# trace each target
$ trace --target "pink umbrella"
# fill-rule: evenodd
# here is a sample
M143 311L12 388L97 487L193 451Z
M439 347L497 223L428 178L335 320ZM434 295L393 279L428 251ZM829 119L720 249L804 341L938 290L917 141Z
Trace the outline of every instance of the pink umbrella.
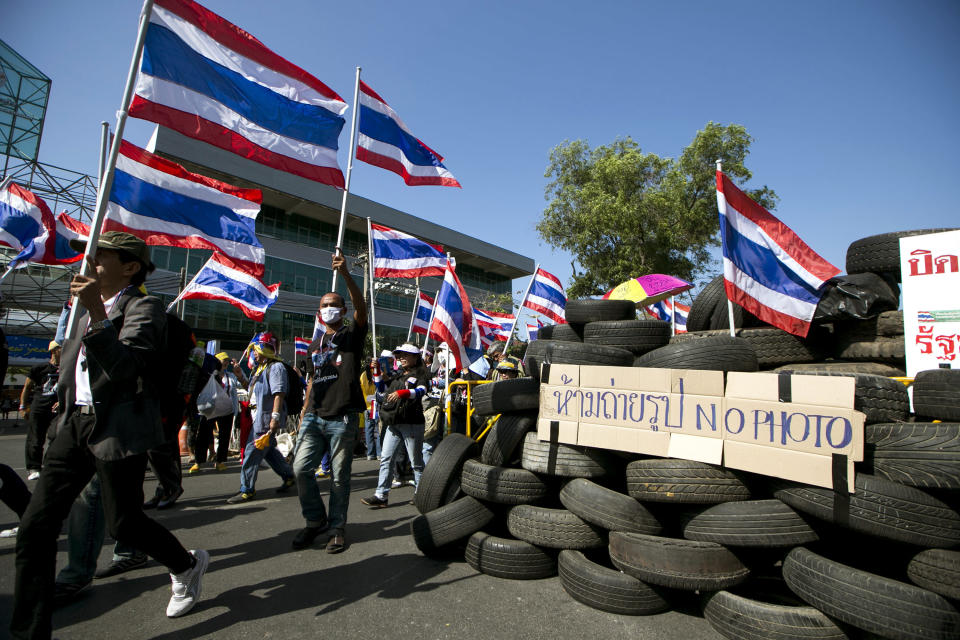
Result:
M604 295L603 299L631 300L639 306L649 305L666 299L692 288L692 284L676 277L662 274L647 274L627 281L616 286Z

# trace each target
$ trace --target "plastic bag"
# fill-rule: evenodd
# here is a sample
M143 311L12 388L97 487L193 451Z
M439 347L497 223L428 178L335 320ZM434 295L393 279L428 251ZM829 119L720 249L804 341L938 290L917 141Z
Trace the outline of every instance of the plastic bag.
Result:
M883 311L896 310L899 305L899 291L896 285L873 273L856 274L836 276L829 281L817 307L813 319L815 323L850 320L862 320L874 317Z
M210 376L206 384L197 397L197 409L200 414L209 419L233 413L233 406L230 397L225 390L216 380L214 376Z

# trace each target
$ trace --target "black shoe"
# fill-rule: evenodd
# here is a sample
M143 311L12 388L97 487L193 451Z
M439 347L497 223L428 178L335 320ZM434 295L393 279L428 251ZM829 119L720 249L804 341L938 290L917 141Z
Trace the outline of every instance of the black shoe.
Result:
M164 493L162 489L158 487L154 495L150 500L146 501L143 505L144 510L156 508L159 504L164 498Z
M255 495L255 491L251 491L249 492L240 492L233 496L227 499L227 504L236 504L241 503L248 502L254 499Z
M384 508L388 506L388 498L381 498L376 495L368 498L362 498L361 501L364 504L373 508Z
M299 531L292 542L292 548L296 550L301 550L311 546L315 539L327 529L326 525L319 527L306 527Z
M106 567L96 572L95 578L104 578L120 574L146 565L148 561L146 554L138 554L131 557L111 561Z
M181 486L175 492L166 495L157 503L157 509L161 510L168 509L174 506L179 497L185 492Z
M87 582L82 584L56 582L55 585L54 599L53 603L55 608L64 606L75 600L83 590L90 586L91 582Z
M280 487L277 489L277 493L284 493L291 488L296 486L296 481L294 477L291 477L284 480Z

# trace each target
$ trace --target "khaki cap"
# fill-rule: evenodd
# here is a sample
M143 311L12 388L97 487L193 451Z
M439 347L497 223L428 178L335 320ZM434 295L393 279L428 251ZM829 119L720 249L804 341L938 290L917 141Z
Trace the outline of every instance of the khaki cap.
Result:
M97 244L98 248L122 251L130 254L140 261L149 271L153 268L150 258L150 251L145 241L127 232L115 231L108 231L101 234ZM69 244L75 251L85 251L88 240L76 238L70 240Z

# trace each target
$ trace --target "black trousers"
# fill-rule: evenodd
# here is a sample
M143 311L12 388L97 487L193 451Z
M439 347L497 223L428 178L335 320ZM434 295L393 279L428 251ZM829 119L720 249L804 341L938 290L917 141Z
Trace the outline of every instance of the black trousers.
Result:
M170 496L178 493L182 485L182 474L179 441L179 433L182 420L169 419L164 425L165 442L157 447L148 451L147 456L151 467L158 481L157 494Z
M15 471L10 467L4 464L0 464L0 501L5 504L20 517L22 517L30 499L31 495L25 483Z
M216 457L216 462L226 462L234 416L230 414L210 419L202 417L198 427L195 449L195 456L196 462L201 464L207 461L209 448L213 435L213 429L216 424L218 431L218 441Z
M54 412L48 409L36 411L31 409L25 447L25 454L26 468L31 471L41 469L44 443L49 428L55 416Z
M133 456L115 461L103 461L94 457L85 443L95 423L95 416L74 412L69 416L48 449L35 491L21 520L17 541L15 591L11 630L13 638L47 639L51 636L57 540L62 525L77 497L95 473L100 477L103 504L108 531L117 540L142 550L173 573L180 573L192 567L193 557L166 528L146 516L142 510L146 454Z

